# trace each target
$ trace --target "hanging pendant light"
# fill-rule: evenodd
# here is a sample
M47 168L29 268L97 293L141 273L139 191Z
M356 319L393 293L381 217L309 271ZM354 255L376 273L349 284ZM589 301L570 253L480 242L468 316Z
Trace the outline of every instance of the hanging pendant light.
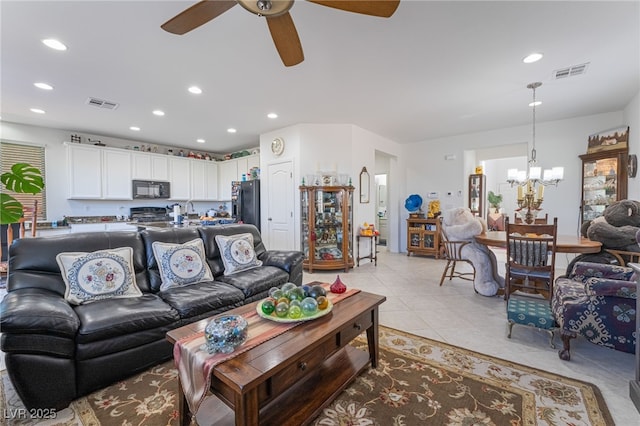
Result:
M541 81L527 84L527 89L532 89L533 95L533 101L529 105L533 107L532 120L532 148L530 157L528 163L528 170L507 169L507 181L513 187L514 185L518 187L518 195L517 199L519 211L526 210L523 220L527 223L533 223L535 219L535 215L540 208L543 200L544 190L544 186L553 185L557 186L558 183L563 180L564 172L564 167L555 167L543 170L537 164L536 137L536 107L541 104L536 98L536 89L542 85Z

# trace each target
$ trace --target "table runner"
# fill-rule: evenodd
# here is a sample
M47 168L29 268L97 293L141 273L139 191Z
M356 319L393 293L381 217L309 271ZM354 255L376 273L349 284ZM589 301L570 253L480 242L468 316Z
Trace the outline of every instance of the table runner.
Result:
M305 321L286 323L277 322L262 318L255 310L242 316L248 322L248 339L233 352L228 354L220 353L211 354L202 346L206 343L203 331L194 334L181 339L176 342L173 350L174 362L178 371L181 385L191 413L195 415L205 398L210 387L211 373L215 366L236 356L268 340L281 334ZM322 284L327 290L327 296L333 305L360 291L359 289L351 289L341 294L332 293L328 290L329 284ZM224 313L215 316L229 315Z

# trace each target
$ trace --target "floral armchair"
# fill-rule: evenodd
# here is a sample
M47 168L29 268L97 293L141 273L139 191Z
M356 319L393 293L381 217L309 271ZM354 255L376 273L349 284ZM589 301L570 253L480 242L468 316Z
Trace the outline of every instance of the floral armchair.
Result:
M636 326L636 299L637 295L636 282L637 278L632 268L608 264L585 262L576 262L568 277L559 277L555 283L551 307L561 331L564 348L559 351L559 357L564 360L570 360L570 340L579 334L590 342L624 352L634 353L637 339Z

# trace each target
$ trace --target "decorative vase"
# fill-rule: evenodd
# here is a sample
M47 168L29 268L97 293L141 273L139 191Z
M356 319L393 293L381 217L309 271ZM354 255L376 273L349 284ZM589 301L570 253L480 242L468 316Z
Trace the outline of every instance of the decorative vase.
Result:
M339 275L337 275L337 277L335 281L330 287L330 291L333 293L344 293L347 289L346 285L341 281Z
M205 329L205 337L206 343L203 348L210 353L232 353L236 347L240 345L246 340L248 331L248 323L242 316L236 315L226 315L212 319Z

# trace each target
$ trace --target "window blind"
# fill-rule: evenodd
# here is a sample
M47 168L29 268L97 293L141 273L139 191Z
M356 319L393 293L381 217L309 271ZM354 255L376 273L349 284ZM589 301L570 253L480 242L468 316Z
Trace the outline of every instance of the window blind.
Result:
M0 173L10 172L12 166L16 163L27 163L40 170L44 180L45 177L45 151L44 147L29 145L24 145L5 142L0 142ZM38 219L45 220L46 216L46 187L38 194L31 194L17 193L7 190L2 184L2 191L12 196L21 203L26 206L32 206L37 199L38 203Z

